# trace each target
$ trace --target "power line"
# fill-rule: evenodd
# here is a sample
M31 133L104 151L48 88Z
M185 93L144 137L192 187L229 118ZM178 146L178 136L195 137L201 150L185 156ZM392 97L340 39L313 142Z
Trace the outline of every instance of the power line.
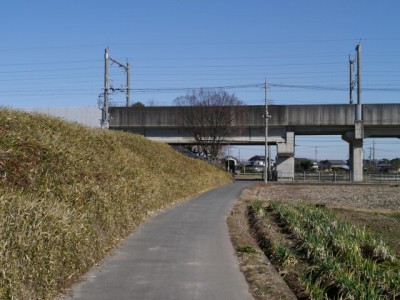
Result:
M222 86L204 87L196 87L176 88L142 88L130 89L134 91L150 92L169 91L183 91L190 90L209 89L226 89L241 88L258 87L262 87L263 84L259 84L258 83L254 84L240 85Z
M257 88L261 88L263 84L261 83L253 83L255 84L231 85L212 86L196 87L182 87L150 88L133 88L129 89L130 91L141 92L156 92L179 91L187 91L203 89L236 89ZM346 91L345 87L326 86L310 85L296 85L276 83L270 83L269 85L273 87L281 88L298 89L323 90L338 91ZM364 90L369 91L400 91L400 88L383 88L364 88ZM55 91L44 88L36 90L32 90L26 89L21 91L30 91L36 92L51 91ZM74 88L70 87L65 89L68 90L85 91L88 89L78 88ZM17 90L11 89L10 91L15 92L22 90ZM58 88L54 90L62 91L63 89ZM275 99L276 102L286 100L279 100ZM301 101L299 100L291 100L289 101Z
M38 65L47 65L66 64L78 64L90 62L96 62L98 63L102 61L97 59L95 60L88 60L70 61L63 61L49 62L45 62L27 63L14 63L0 64L0 67L17 66L28 66L33 65L31 66Z
M6 74L23 73L27 73L27 72L31 73L46 72L65 71L85 70L100 69L102 69L102 67L82 67L80 68L67 68L53 69L35 70L29 70L11 71L0 71L1 74Z

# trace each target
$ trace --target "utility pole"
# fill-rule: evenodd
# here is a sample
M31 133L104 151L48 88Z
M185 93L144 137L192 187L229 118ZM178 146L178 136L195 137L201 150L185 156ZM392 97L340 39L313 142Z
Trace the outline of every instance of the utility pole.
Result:
M356 120L362 120L361 111L361 46L362 45L358 44L355 49L357 52L357 96L357 105L356 116Z
M273 178L271 176L271 150L270 145L266 145L268 146L268 168L267 166L268 174L269 178Z
M370 149L369 154L369 159L371 163L372 157L372 147L369 147L369 151Z
M373 159L374 173L376 169L375 154L375 138L373 141Z
M354 60L351 60L349 54L349 103L352 104L353 104L353 90L354 86L353 73L352 75L354 68Z
M108 129L109 127L109 122L108 124L109 116L108 107L109 105L108 100L109 80L109 59L108 48L106 48L105 51L104 59L105 63L104 80L104 100L103 104L102 113L101 127L104 129Z
M127 75L126 82L126 106L129 107L130 105L130 65L127 61L126 68Z
M369 166L371 169L372 165L372 147L369 147Z
M315 162L317 162L317 156L318 150L318 146L316 146L315 149Z
M265 79L265 87L264 85L265 91L265 136L265 159L264 178L264 182L267 183L268 181L268 172L269 168L268 163L269 162L268 155L268 129L269 117L270 117L268 109L267 87L267 82Z

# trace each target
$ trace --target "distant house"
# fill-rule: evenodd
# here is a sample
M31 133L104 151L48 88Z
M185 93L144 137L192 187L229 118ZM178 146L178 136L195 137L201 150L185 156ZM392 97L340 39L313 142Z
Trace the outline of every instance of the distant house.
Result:
M257 155L252 157L247 161L249 162L248 164L249 166L258 167L265 166L265 156Z
M390 162L384 161L380 161L377 165L377 170L380 172L389 172L393 170L395 170L395 169Z
M261 155L255 155L248 160L245 166L246 169L248 170L252 170L258 172L263 172L265 169L265 156ZM275 167L274 161L272 158L270 161L271 165L270 167L272 171Z
M322 160L321 162L320 160L319 166L321 170L327 170L331 171L333 169L348 169L348 167L345 161L343 160Z
M400 172L400 170L399 165L395 162L399 159L394 159L390 161L386 159L382 159L384 160L374 160L376 161L370 160L364 160L364 169L368 171L375 172L373 171L380 172Z

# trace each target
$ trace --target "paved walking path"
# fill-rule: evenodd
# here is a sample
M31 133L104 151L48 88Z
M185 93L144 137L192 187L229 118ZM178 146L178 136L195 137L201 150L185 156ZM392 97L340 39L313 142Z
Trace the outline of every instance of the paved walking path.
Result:
M217 299L241 300L253 299L248 291L248 286L239 269L229 237L226 222L226 218L230 208L248 182L237 182L231 185L210 191L184 204L175 207L154 217L138 228L136 232L128 238L123 246L100 267L87 274L87 280L74 288L72 299L141 299L179 300L200 299L210 300Z

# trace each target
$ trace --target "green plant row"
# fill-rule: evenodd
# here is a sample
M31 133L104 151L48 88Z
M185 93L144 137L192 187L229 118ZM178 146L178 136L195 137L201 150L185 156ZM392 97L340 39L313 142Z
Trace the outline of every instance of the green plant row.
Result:
M400 294L400 277L399 262L395 256L381 240L377 239L367 232L364 228L356 227L337 218L332 210L301 202L294 204L271 202L271 207L277 214L282 222L284 222L299 242L297 250L305 254L306 258L313 262L313 266L306 271L303 278L312 297L316 299L326 298L339 299L377 299L384 298L393 299Z
M275 241L270 241L270 249L274 255L278 260L284 267L288 267L297 264L297 259L296 257L291 250L283 241L284 240L273 240ZM256 200L251 203L251 210L259 216L261 217L265 216L265 211L264 202Z

